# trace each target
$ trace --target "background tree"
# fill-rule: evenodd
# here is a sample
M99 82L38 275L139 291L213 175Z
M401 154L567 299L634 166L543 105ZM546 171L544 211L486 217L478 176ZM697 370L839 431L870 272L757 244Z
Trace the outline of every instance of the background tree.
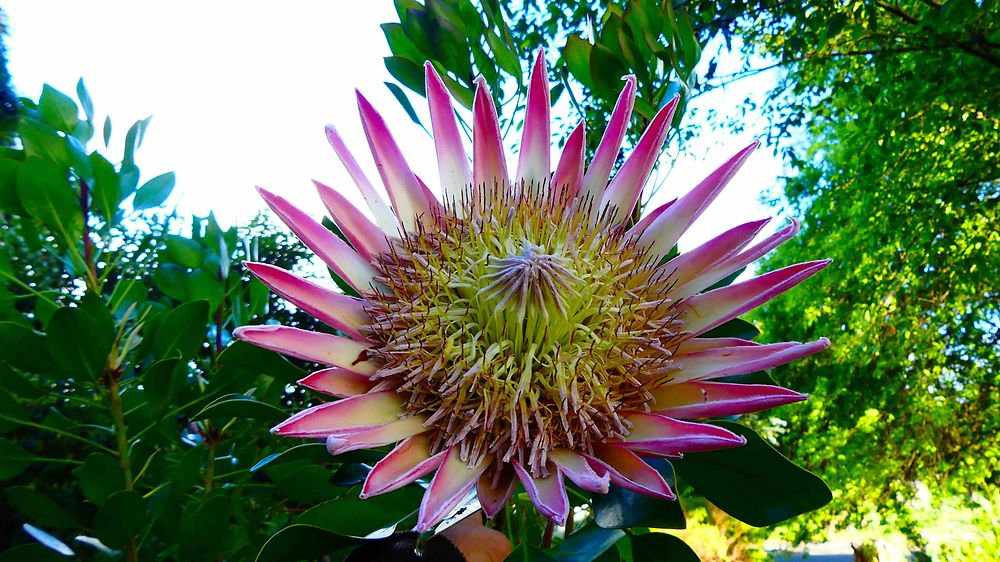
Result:
M832 508L817 515L820 521L862 524L874 511L908 529L907 505L919 480L940 496L956 494L970 502L997 484L1000 450L994 437L1000 428L997 381L1000 328L996 274L1000 267L997 225L1000 194L1000 91L988 85L1000 82L1000 10L996 2L913 2L848 2L805 7L791 3L754 19L741 32L750 44L776 57L786 72L773 96L774 135L797 173L783 184L782 198L803 220L808 233L776 251L769 263L782 265L809 254L833 257L835 270L817 281L813 292L788 296L763 308L757 317L770 337L795 340L825 333L836 343L830 352L784 369L781 378L815 398L776 413L789 421L783 444L830 480L839 495ZM788 135L805 133L801 141ZM918 540L919 529L908 530Z

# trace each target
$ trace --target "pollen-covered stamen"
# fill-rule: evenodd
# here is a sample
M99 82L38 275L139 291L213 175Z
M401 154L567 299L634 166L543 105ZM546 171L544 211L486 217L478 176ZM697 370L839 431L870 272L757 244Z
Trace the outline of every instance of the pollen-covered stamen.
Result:
M570 267L571 259L545 253L543 247L524 241L517 255L493 260L488 267L491 272L482 278L490 284L477 291L479 295L483 295L496 301L495 310L498 315L506 310L514 310L518 321L524 321L527 309L530 305L548 320L549 309L554 307L563 317L567 316L566 299L574 295L574 285L580 281Z
M372 376L380 390L394 388L403 399L407 415L424 416L431 450L435 453L453 446L470 466L490 458L489 475L515 459L535 477L547 476L548 452L560 447L591 454L593 444L625 437L629 432L628 412L649 411L650 389L671 377L670 349L684 326L670 294L671 280L657 268L655 259L601 215L593 219L587 198L551 200L539 185L497 186L467 191L462 198L463 213L447 208L437 221L404 236L376 260L379 271L390 291L369 296L369 338L380 343L368 353L382 367Z

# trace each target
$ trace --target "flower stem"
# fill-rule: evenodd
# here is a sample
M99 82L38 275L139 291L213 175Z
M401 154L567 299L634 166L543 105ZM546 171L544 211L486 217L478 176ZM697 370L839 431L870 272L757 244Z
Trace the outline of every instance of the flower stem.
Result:
M132 477L128 446L128 440L122 404L120 397L120 387L116 372L109 370L106 374L109 381L108 385L109 395L109 405L114 422L118 457L124 476L126 491L132 491L134 487L134 482ZM138 552L138 547L134 537L129 540L125 550L127 562L135 562L139 561Z
M208 456L206 465L204 485L204 490L206 494L212 491L213 487L215 467L216 448L217 444L216 439L210 439L208 446Z
M552 546L552 541L554 532L555 524L552 520L547 520L546 526L542 538L540 545L540 549L546 549Z

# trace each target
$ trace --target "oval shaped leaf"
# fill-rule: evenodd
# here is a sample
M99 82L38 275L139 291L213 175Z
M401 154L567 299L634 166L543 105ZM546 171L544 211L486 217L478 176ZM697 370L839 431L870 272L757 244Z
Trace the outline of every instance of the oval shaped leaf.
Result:
M748 524L759 527L772 525L826 505L832 498L832 493L822 479L791 462L749 428L733 422L716 422L716 424L745 437L748 443L740 447L700 453L689 453L674 462L680 476L713 503L730 515Z

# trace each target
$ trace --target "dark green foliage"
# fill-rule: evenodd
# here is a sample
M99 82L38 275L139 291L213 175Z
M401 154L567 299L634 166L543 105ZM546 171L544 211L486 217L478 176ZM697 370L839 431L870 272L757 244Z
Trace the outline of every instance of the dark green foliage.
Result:
M332 460L318 444L320 454L296 457L295 449L250 472L257 462L291 447L268 433L270 425L316 397L285 389L306 371L273 353L238 344L226 350L235 327L264 317L312 328L314 322L271 297L265 287L234 264L251 258L294 269L307 256L303 247L259 217L245 227L222 229L212 216L183 221L158 209L175 184L172 172L140 183L135 155L149 120L138 121L127 133L126 153L119 159L85 149L93 133L91 102L81 81L77 92L84 114L72 98L47 86L38 101L24 100L18 131L22 149L0 153L0 393L0 474L5 492L0 498L1 559L46 559L57 550L89 559L108 556L136 560L253 560L269 536L301 514L314 525L330 526L324 503L351 497L343 507L372 513L365 531L361 519L347 517L356 532L368 532L405 516L419 503L410 489L357 507L357 462L375 463L380 454Z

